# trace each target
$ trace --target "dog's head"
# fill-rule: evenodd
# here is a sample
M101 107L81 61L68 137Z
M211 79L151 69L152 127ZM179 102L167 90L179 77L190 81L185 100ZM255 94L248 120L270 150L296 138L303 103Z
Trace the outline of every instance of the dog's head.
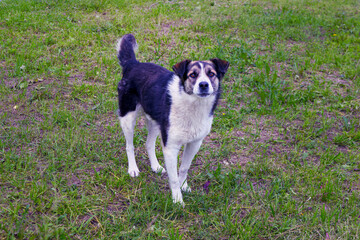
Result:
M200 97L207 97L218 92L221 79L223 78L229 66L229 62L216 58L206 61L197 61L185 60L174 65L173 69L176 75L181 79L184 86L185 92L191 95L194 94Z

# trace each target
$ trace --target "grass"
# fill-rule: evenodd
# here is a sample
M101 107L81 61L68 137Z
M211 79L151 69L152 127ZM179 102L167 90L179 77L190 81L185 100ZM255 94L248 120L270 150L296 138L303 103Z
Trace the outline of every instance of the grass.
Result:
M358 1L282 1L148 1L82 0L74 2L64 1L20 1L1 0L0 8L0 239L359 239L360 185L359 179L360 165L360 61L360 22ZM116 85L121 78L121 70L117 62L114 47L117 39L130 31L136 36L139 45L138 60L158 63L167 68L184 59L207 59L218 57L229 61L231 66L223 82L223 95L215 115L212 132L206 139L191 168L189 183L193 191L185 196L185 208L172 204L167 178L151 172L144 146L146 131L141 120L135 138L136 152L141 174L135 179L128 176L124 139L115 114L117 107ZM162 161L161 148L157 154Z

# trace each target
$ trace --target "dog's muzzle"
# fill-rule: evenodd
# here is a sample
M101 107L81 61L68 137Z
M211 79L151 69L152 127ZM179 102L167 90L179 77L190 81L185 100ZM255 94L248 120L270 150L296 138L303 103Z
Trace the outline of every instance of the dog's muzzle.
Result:
M203 82L200 82L198 86L199 86L198 91L199 89L199 93L197 95L201 97L206 97L210 95L211 94L210 91L209 83L205 81L201 81Z

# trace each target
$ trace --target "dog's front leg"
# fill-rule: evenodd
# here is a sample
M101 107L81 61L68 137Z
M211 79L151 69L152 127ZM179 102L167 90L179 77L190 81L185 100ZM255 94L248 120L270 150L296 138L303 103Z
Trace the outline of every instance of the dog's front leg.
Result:
M185 145L183 154L181 164L179 171L179 183L181 187L182 190L186 192L191 192L191 188L188 186L187 181L187 174L191 164L192 160L198 151L201 145L202 141L203 140L198 140L200 141L195 141L187 144Z
M168 174L170 187L171 189L173 202L182 204L184 207L184 203L182 198L182 194L180 189L180 185L177 170L177 158L179 150L181 146L180 146L174 145L176 146L169 146L163 147L164 158L165 162L166 170Z

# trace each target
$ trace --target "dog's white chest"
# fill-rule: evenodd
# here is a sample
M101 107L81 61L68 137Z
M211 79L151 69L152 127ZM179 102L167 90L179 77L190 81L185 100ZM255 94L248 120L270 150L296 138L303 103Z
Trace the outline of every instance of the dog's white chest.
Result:
M214 103L214 97L209 97L206 99L200 99L194 100L193 97L189 98L184 93L183 96L175 97L174 96L170 112L169 120L169 127L168 131L169 141L178 143L179 144L184 144L190 142L203 139L210 132L212 123L213 117L210 113L212 107Z

